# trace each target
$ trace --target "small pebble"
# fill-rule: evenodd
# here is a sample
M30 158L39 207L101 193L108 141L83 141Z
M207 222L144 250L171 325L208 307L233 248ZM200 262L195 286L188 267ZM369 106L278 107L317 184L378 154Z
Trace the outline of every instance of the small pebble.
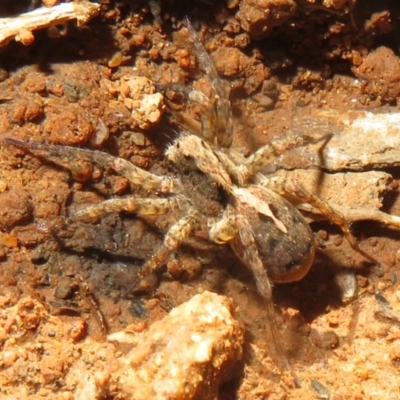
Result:
M334 331L330 330L323 331L319 331L315 329L311 329L311 331L309 337L312 343L319 348L328 350L329 349L334 349L338 347L339 343L339 338L338 336Z
M121 52L116 52L111 58L108 62L108 66L111 68L116 68L120 66L123 63L124 59L124 58Z
M90 142L94 147L101 146L109 137L109 132L108 128L100 118L97 123L96 127L90 140Z
M325 241L328 240L329 236L327 231L325 230L319 230L318 233L318 237L323 240Z
M147 316L148 316L148 311L144 303L143 299L137 298L131 301L130 305L129 310L132 315L137 318L143 318Z
M4 245L9 248L14 248L18 246L18 240L16 236L12 234L6 234L2 236L1 240Z
M369 371L366 367L362 366L358 366L354 371L357 377L361 379L359 380L367 380L369 377Z
M30 201L29 197L17 190L11 190L1 193L0 194L0 227L4 230L9 230L17 225L25 222L31 218L33 213L33 208Z
M72 292L72 287L69 285L64 285L66 284L57 286L55 293L55 297L59 298L60 299L67 299L71 296Z
M340 289L340 293L342 302L346 303L352 300L356 297L358 288L357 281L354 270L347 269L343 269L336 274L335 280Z
M310 387L314 390L318 399L329 399L331 398L331 394L327 387L318 381L314 379L311 379L310 383Z
M17 359L18 357L17 352L13 350L5 350L7 351L3 351L2 356L3 366L5 367L9 367L13 365Z
M385 290L387 286L385 282L378 282L377 288L381 291Z
M336 236L334 240L333 241L334 245L338 247L343 243L343 237L339 236Z
M7 188L7 183L5 181L1 180L0 181L0 193L3 193Z
M87 332L87 326L84 320L76 320L71 323L71 326L70 335L73 341L76 342L83 339L86 336Z
M145 137L141 132L132 132L130 135L131 138L134 144L138 146L143 146L146 144Z
M338 327L339 325L339 321L337 316L335 315L331 315L333 316L329 316L329 326L332 327Z
M133 323L127 326L125 329L126 332L131 332L140 333L147 329L148 324L147 321L140 321L142 322L134 323Z

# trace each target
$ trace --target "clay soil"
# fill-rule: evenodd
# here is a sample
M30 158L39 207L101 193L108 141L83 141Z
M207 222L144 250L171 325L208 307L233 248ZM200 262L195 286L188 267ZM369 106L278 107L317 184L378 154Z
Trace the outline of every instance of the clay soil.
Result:
M220 391L220 399L400 399L400 345L399 230L371 222L354 223L351 227L362 249L381 263L374 266L352 250L337 227L325 222L311 223L320 247L313 268L303 281L274 287L275 304L284 348L302 387L297 387L290 374L281 372L270 358L264 332L265 314L250 273L228 248L215 246L206 251L185 246L171 257L160 285L153 295L133 296L129 290L142 263L161 245L164 234L177 215L142 218L124 213L108 214L97 221L79 222L67 218L73 211L112 197L132 194L129 182L109 168L56 153L36 154L3 143L0 150L0 352L0 399L126 398L114 392L103 367L128 350L127 345L108 344L107 335L127 328L139 333L200 291L209 290L230 297L235 307L235 316L246 328L244 356ZM80 29L73 24L56 28L58 33L49 36L46 30L35 32L35 42L28 47L12 42L0 49L0 135L28 141L101 150L158 174L174 175L162 153L180 129L168 111L144 122L132 117L122 83L125 76L145 76L158 85L175 82L211 93L207 76L198 68L195 52L182 21L188 15L230 93L234 122L233 147L247 155L265 143L293 134L307 136L307 127L296 122L306 116L315 129L318 125L317 111L343 115L351 109L379 112L397 112L400 89L399 31L400 8L396 1L229 0L225 1L101 1L101 14ZM386 170L394 178L383 198L383 211L400 216L400 202L397 191L400 169L395 166ZM27 10L29 5L22 2L1 5L2 16ZM79 385L89 371L96 375L97 389L83 391ZM338 273L347 278L338 285ZM365 142L365 152L374 144ZM350 206L356 199L344 199Z

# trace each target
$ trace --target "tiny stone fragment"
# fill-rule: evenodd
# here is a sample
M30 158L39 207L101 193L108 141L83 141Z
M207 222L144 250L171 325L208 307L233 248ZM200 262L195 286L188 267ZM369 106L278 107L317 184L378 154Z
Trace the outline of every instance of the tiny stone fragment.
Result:
M57 116L50 118L45 122L44 131L50 134L51 143L67 145L81 145L87 143L93 134L94 130L90 120L90 115L81 111L77 108L71 105L65 107Z
M240 2L240 8L237 17L244 31L248 32L253 38L260 39L266 36L274 27L282 25L294 15L297 9L297 4L292 0L244 0Z
M30 219L33 211L30 199L22 193L10 190L2 193L0 193L0 228L6 231Z
M389 48L381 46L367 55L359 66L351 68L356 77L364 81L363 92L373 97L379 97L384 102L392 102L396 101L400 94L400 86L399 82L400 74L400 65L397 55Z
M124 76L119 83L108 82L104 81L102 85L107 85L110 92L114 94L118 94L118 100L123 103L126 108L131 112L132 122L132 127L135 128L148 129L159 121L165 108L163 100L163 96L161 93L157 93L152 81L145 77L131 75L133 76Z
M330 391L329 391L327 387L318 381L314 379L311 379L310 383L310 387L314 390L318 399L330 399L331 397Z
M337 348L339 344L339 339L337 334L332 330L323 330L311 329L310 334L310 339L313 344L319 348L327 350Z
M340 271L335 275L335 280L340 290L340 296L343 303L347 303L351 301L356 297L358 288L357 281L354 270L344 269Z
M374 295L377 302L377 306L374 311L375 316L378 318L385 319L391 321L395 323L400 323L400 313L392 308L392 307L385 297L382 294L378 293Z
M15 37L15 41L20 42L24 45L27 46L33 43L35 39L34 36L30 30L25 29L21 29L17 35Z

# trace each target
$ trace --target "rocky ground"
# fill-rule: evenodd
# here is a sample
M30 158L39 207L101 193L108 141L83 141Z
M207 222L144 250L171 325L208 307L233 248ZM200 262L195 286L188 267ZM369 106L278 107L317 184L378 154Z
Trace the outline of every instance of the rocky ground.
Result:
M2 142L0 180L0 397L6 399L119 399L138 398L135 378L144 384L139 398L158 398L148 387L155 378L154 365L163 365L162 357L151 362L151 349L163 355L164 341L153 341L158 329L172 337L176 334L169 311L204 292L221 308L209 311L213 318L199 328L186 321L206 343L203 331L226 319L230 327L215 339L202 362L223 367L203 378L211 387L175 393L173 399L205 398L234 399L398 399L400 351L399 222L386 215L400 216L399 182L400 174L398 106L400 90L399 29L400 6L394 1L340 0L239 0L182 2L176 1L101 1L98 15L79 28L72 22L25 33L25 44L9 40L0 49L0 136L29 142L100 150L159 175L175 176L162 154L180 130L164 103L159 87L174 82L204 91L211 98L213 94L207 74L199 68L197 55L183 20L188 15L228 92L233 114L233 148L247 156L263 144L293 137L303 139L303 145L282 155L265 173L296 174L295 179L344 213L362 250L378 261L374 265L352 249L338 228L303 207L318 241L318 252L312 271L300 282L273 287L283 349L301 386L270 357L265 332L266 315L250 272L239 262L229 248L215 245L206 250L185 246L171 257L158 290L149 296L132 296L130 291L139 268L161 244L166 231L178 216L175 211L159 217L138 218L129 213L111 213L94 222L67 219L73 212L112 197L149 196L148 190L132 188L128 180L109 166L91 162L78 154L38 146L30 151ZM37 6L33 1L2 1L0 17L13 17ZM138 378L129 372L136 364L153 373ZM187 111L195 121L200 112L195 107ZM208 310L208 297L194 307ZM224 355L217 361L208 355L215 351ZM182 339L183 355L189 354ZM211 297L210 291L227 297ZM199 380L195 369L192 383Z

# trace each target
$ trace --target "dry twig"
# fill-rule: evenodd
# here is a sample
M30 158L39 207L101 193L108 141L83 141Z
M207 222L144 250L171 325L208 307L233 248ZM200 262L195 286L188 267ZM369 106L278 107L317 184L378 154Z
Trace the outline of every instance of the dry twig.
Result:
M63 3L49 8L45 7L39 8L27 13L21 14L15 17L7 18L0 18L0 46L4 46L13 38L25 45L29 45L34 41L34 37L32 31L45 28L56 25L62 24L75 19L77 20L77 26L83 25L99 13L100 8L99 4L92 3L86 0L82 0L69 3Z

